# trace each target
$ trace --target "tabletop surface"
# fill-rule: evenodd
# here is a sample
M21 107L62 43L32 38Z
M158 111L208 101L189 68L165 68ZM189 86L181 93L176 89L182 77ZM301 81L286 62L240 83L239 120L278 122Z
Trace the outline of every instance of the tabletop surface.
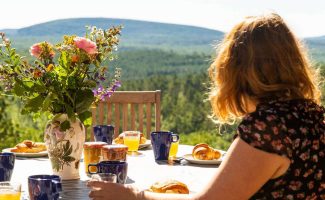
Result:
M148 189L154 182L169 179L179 180L187 185L191 193L195 193L201 190L210 182L218 167L218 165L206 165L192 164L183 159L180 163L156 163L154 157L152 149L150 147L139 151L141 155L135 156L127 156L128 168L128 175L127 184L133 184L142 189ZM17 157L16 159L14 171L12 177L12 181L22 183L23 197L22 199L28 199L28 192L27 179L29 175L44 174L52 174L49 158L21 158ZM62 181L63 191L60 195L61 199L78 200L88 199L89 188L86 187L86 183L89 179L87 175L84 172L84 164L81 162L80 169L80 180L74 180ZM193 146L183 145L179 145L177 156L180 156L191 153Z

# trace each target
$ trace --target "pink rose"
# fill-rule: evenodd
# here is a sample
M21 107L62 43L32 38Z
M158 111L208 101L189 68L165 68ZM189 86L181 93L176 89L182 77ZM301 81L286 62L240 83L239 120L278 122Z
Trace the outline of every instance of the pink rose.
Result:
M38 58L39 58L42 52L42 48L40 43L39 43L32 45L30 49L30 54L35 57Z
M96 43L95 43L92 41L86 38L82 37L76 37L75 39L74 37L74 42L75 46L81 49L82 49L87 52L87 53L91 55L92 54L96 54L97 52L97 48Z

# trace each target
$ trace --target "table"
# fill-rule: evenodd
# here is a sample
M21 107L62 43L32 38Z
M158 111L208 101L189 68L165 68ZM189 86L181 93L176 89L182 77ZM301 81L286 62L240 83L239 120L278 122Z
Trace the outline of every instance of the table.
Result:
M179 163L170 164L166 163L161 163L159 164L155 162L153 152L151 148L146 148L148 149L138 151L142 154L138 156L127 156L128 168L128 175L127 184L134 184L141 189L148 189L154 182L167 179L175 179L187 184L191 193L195 193L199 191L203 188L210 182L218 167L218 165L201 165L191 164L184 160ZM28 192L27 179L29 175L44 174L51 174L51 168L49 158L16 158L16 159L14 171L12 177L12 181L20 182L22 183L23 199L28 199ZM62 181L63 191L60 195L62 200L78 200L89 199L88 196L89 190L86 186L86 183L89 179L84 172L84 164L83 161L80 165L80 180L76 180ZM183 145L179 145L178 156L180 156L191 153L193 146Z

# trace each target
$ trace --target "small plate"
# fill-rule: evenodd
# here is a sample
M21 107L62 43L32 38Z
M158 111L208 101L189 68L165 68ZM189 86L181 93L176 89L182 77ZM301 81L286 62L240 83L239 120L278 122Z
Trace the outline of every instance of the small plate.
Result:
M148 147L151 146L151 140L146 140L146 143L145 144L141 144L139 145L139 149L143 149Z
M26 153L10 152L12 151L10 150L14 148L6 148L7 149L3 149L2 152L8 152L13 153L18 157L24 157L33 158L40 157L44 157L48 156L48 152L46 151L44 151L36 153Z
M213 165L219 165L222 161L222 157L218 159L210 160L197 160L193 158L192 154L187 154L183 156L184 159L189 162L195 164L211 165L215 164Z

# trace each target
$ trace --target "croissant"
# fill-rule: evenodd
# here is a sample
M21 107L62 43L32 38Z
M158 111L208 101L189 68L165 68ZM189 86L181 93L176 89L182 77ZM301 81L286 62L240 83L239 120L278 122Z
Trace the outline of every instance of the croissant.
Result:
M220 151L215 149L214 152L214 159L219 159L221 156L222 155Z
M221 153L217 150L215 150L207 144L203 143L201 143L196 145L195 145L194 149L193 147L192 155L194 159L201 160L210 160L217 159L221 157Z
M161 182L157 182L153 184L150 188L150 191L158 193L168 193L185 194L189 194L189 190L186 184L183 183L175 180L166 180L168 181Z

